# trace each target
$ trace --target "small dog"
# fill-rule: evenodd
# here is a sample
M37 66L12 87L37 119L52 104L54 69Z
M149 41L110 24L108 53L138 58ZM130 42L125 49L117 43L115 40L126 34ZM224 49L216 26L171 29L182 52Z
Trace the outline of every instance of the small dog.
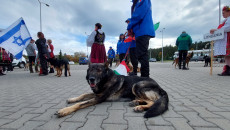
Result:
M28 71L29 69L29 60L27 58L26 61L24 68L24 71Z
M57 72L56 76L61 77L63 68L65 69L65 77L67 77L67 70L69 74L69 76L71 76L70 71L70 66L68 60L63 59L59 60L55 58L54 59L52 58L47 60L49 61L47 62L51 62L49 63L54 66Z
M78 97L68 99L66 103L70 103L79 102L74 105L59 110L56 114L59 118L67 115L78 110L101 103L107 101L115 101L124 98L131 100L133 100L129 105L133 107L135 112L139 112L148 111L144 115L145 119L146 118L154 117L162 114L168 110L168 104L169 100L168 97L167 92L162 89L157 83L157 82L150 78L134 76L129 76L115 75L114 71L109 68L109 63L96 63L92 64L89 64L89 67L87 71L86 79L90 87L93 92L91 93L84 94Z
M211 57L206 55L207 56L204 56L203 60L204 58L205 62L204 67L208 67L208 63L210 67L211 65Z
M190 60L193 56L193 52L191 53L189 53L186 58L186 61L187 69L190 61ZM179 65L179 57L177 58L173 61L172 66L175 62L175 70L177 65L178 67Z

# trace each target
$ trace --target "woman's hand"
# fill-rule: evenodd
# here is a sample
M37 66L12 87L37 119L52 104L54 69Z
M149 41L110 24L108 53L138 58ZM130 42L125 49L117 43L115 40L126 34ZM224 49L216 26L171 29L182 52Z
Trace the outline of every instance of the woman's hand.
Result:
M214 34L215 31L217 31L217 29L211 29L210 32L212 34Z

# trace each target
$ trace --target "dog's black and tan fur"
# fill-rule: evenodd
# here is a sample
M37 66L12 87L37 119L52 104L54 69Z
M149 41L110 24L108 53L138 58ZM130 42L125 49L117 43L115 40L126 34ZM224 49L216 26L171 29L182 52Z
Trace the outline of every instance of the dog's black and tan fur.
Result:
M186 58L187 69L188 67L189 69L188 65L189 67L189 63L194 54L193 52L191 53L189 53ZM177 58L173 61L172 66L175 62L175 70L177 65L178 67L179 65L179 57Z
M167 93L152 79L148 78L133 76L120 76L114 74L113 70L109 69L108 64L90 64L87 73L86 79L91 88L93 92L92 93L84 94L78 97L68 99L67 102L70 103L79 102L74 105L64 108L60 110L56 113L59 117L65 116L80 109L86 108L86 107L101 103L105 101L111 101L118 100L121 98L127 98L132 100L129 106L133 106L135 112L142 112L147 109L147 111L144 116L146 118L157 116L163 113L168 110L168 103L169 101Z
M56 76L61 77L63 68L65 69L65 77L67 77L67 70L69 74L69 76L71 76L70 71L70 66L68 61L64 59L59 60L55 58L56 59L50 59L47 61L51 63L50 64L54 66L57 72Z

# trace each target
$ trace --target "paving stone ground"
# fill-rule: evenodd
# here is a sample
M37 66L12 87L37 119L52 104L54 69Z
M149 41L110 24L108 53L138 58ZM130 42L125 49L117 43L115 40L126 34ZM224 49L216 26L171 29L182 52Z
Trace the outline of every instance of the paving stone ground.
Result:
M190 70L184 71L175 68L169 63L150 63L151 75L150 77L154 79L159 83L161 87L167 91L170 100L169 105L169 110L161 116L147 119L143 118L143 113L134 113L131 107L129 107L127 102L106 102L75 112L68 116L62 118L58 118L53 114L59 109L68 106L65 101L69 98L78 96L83 93L89 92L91 91L85 79L87 66L72 65L71 70L72 76L58 78L51 74L44 77L40 77L36 74L31 74L23 69L16 68L15 71L7 73L7 76L0 76L0 130L33 130L73 130L77 129L82 130L165 130L230 130L230 77L220 77L216 75L221 72L223 64L215 64L214 66L213 76L209 76L210 67L204 68L202 62L195 63L195 62L190 63Z

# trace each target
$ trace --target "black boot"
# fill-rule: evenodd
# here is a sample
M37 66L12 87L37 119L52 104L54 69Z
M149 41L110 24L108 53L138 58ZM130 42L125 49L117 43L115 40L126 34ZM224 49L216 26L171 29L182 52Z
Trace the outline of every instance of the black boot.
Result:
M186 61L183 61L183 66L182 70L190 70L184 66L186 66Z

